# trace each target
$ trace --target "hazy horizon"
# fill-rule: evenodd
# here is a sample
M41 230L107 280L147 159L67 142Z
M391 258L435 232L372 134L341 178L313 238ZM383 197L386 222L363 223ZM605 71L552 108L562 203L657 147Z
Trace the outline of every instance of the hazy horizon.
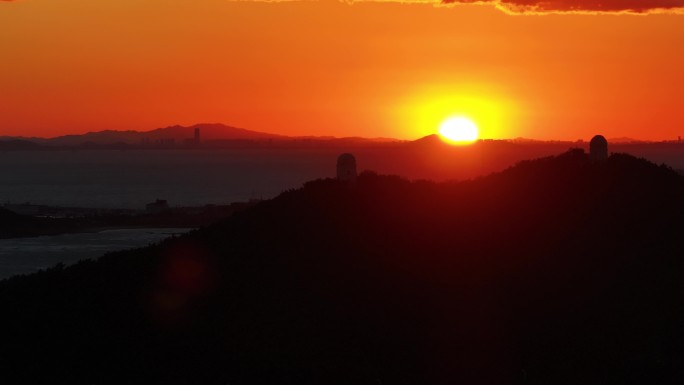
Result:
M190 130L198 126L224 126L228 128L233 128L253 133L279 136L284 139L310 138L333 139L345 139L354 138L374 140L390 140L403 142L418 140L430 136L435 135L439 136L438 130L432 133L428 133L422 136L408 138L386 137L362 136L351 136L317 135L314 133L307 135L283 135L268 131L258 131L219 122L211 123L196 123L184 126L177 124L163 127L147 128L136 130L132 129L128 130L118 129L94 129L81 132L70 132L53 136L35 136L13 135L0 135L0 138L5 137L29 139L35 138L40 139L54 139L69 136L80 136L107 132L124 133L148 133L160 130L175 128L181 128ZM514 137L489 138L483 137L478 138L478 140L500 140L504 141L519 140L527 140L545 142L588 142L593 135L603 133L598 129L594 134L588 137L571 139L552 138L544 139L533 137L524 137L520 136ZM681 137L679 136L656 139L647 139L636 137L620 135L617 133L615 137L607 137L608 140L619 142L627 142L631 141L644 142L652 142L675 141Z

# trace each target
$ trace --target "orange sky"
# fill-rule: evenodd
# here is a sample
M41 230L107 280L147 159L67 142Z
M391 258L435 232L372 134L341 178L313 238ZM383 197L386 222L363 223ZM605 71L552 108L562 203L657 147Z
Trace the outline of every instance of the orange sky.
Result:
M249 129L291 135L379 136L412 139L435 132L440 121L451 115L468 115L479 124L484 138L587 139L598 131L610 138L626 136L642 139L675 139L684 132L684 15L575 15L514 16L488 5L460 5L442 8L426 4L375 3L344 4L331 0L275 3L216 0L179 1L175 0L25 0L0 3L0 135L49 136L107 129L147 130L170 125L218 122Z

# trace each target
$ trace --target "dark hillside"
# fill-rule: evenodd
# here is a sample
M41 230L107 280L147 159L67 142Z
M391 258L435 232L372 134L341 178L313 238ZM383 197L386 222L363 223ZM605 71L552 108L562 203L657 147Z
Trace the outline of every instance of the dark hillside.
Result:
M361 174L356 188L321 179L235 214L225 221L155 247L109 255L99 260L0 282L0 302L4 309L0 322L0 368L5 378L24 383L116 384L121 383L246 384L530 384L681 383L684 378L683 242L684 218L684 180L670 169L618 153L604 162L591 163L583 152L572 151L555 157L523 162L501 173L462 183L409 182L397 177Z

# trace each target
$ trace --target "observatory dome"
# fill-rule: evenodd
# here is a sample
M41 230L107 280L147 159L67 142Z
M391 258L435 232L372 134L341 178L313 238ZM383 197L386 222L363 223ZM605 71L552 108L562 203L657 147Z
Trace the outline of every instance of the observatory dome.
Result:
M356 159L352 154L348 153L343 153L338 157L337 162L337 179L341 181L348 182L355 182L357 176L356 163Z
M608 159L608 143L604 136L600 135L596 135L591 139L590 144L590 159L596 161L600 161Z

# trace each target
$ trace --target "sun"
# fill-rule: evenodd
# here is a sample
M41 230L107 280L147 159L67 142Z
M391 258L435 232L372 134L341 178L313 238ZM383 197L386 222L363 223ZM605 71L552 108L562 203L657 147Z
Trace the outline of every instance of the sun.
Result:
M477 125L470 119L463 117L451 117L442 122L439 128L439 135L450 143L463 144L471 143L477 140L479 135L479 131Z

